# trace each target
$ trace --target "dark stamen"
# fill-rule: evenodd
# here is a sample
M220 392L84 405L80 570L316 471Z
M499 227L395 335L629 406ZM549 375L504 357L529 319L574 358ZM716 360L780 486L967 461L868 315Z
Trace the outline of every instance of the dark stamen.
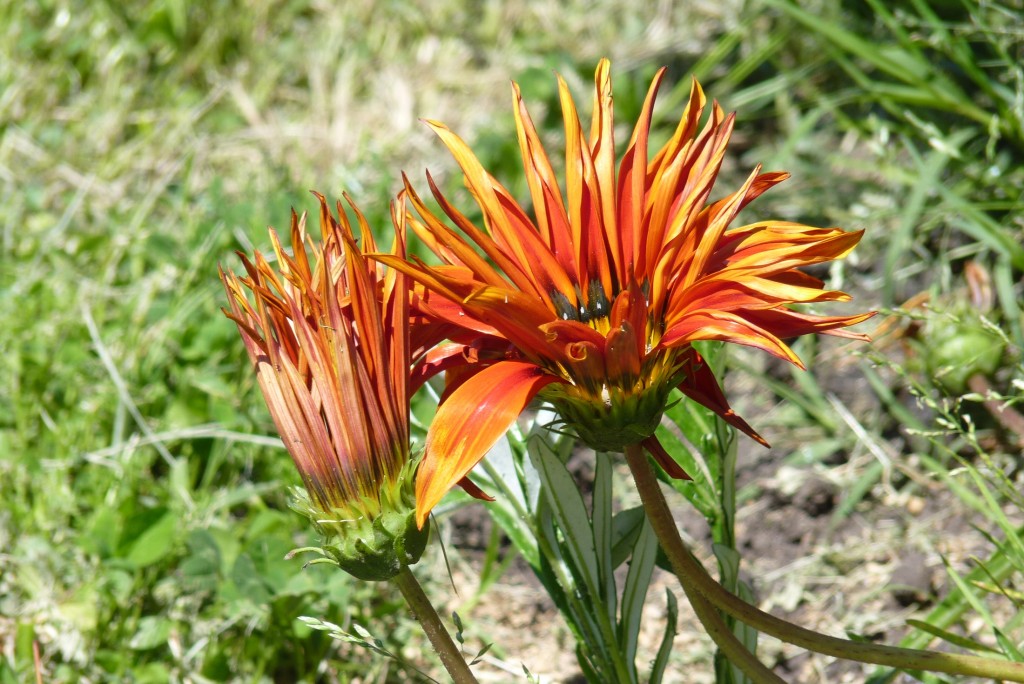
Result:
M580 320L583 322L589 322L590 320L603 318L608 315L610 308L610 303L599 280L591 280L588 285L587 292L587 307L581 305L580 310Z
M599 280L591 280L587 288L586 304L579 288L575 290L576 300L580 305L575 305L565 293L554 290L549 293L557 314L564 320L574 320L586 323L596 319L600 319L608 316L610 312L610 303Z
M579 315L576 307L565 294L554 289L550 294L551 299L557 313L563 320L579 320Z

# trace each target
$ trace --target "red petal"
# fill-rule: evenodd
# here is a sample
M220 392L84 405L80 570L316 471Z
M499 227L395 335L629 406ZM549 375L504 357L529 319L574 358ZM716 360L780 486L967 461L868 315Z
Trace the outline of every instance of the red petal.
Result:
M551 165L532 120L523 102L519 86L512 83L515 104L514 113L524 169L529 186L538 228L546 243L553 251L566 272L576 274L569 224L559 186L558 179Z
M416 484L417 524L422 527L430 511L450 489L470 471L511 425L542 387L559 380L532 363L507 361L485 368L464 382L439 408L428 433L424 458L418 470Z
M745 316L763 329L771 331L781 337L795 337L815 333L825 333L865 341L871 341L867 335L841 329L857 324L874 316L876 312L870 312L847 316L817 316L794 311L784 308L751 312Z
M459 480L458 485L464 489L469 495L477 499L485 501L494 501L494 497L490 496L470 480L468 476L466 476Z
M684 395L717 413L721 417L728 423L746 434L766 447L770 446L749 424L732 410L710 367L696 351L692 351L693 357L692 367L686 378L678 388Z
M656 436L652 435L640 442L668 475L674 479L689 480L693 480L667 452L660 443Z
M604 353L605 361L605 373L608 381L620 386L629 386L636 382L641 373L643 355L642 342L629 321L623 321L620 325L609 332L606 340Z

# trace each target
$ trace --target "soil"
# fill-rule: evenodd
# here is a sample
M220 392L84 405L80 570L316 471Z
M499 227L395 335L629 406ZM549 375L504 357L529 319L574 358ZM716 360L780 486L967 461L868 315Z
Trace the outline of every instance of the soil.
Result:
M853 449L832 453L824 460L801 462L802 448L824 438L819 430L786 427L785 406L743 373L735 372L726 394L774 446L768 450L745 438L740 445L736 531L745 581L751 584L761 608L810 629L838 636L855 635L881 643L896 644L908 631L907 618L921 618L951 586L943 561L962 574L973 568L972 557L987 558L993 547L975 526L983 522L946 488L930 479L907 452L908 437L896 431L880 442L845 440ZM496 644L475 668L481 682L525 681L524 668L544 682L584 683L576 661L572 636L527 564L518 558L469 610L453 606L481 640ZM656 569L644 617L638 666L642 669L655 652L664 629L666 587L679 598L680 616L667 683L713 683L713 645L702 631L673 576ZM857 423L874 425L883 412L844 340L826 339L822 342L814 372L846 422L840 430L855 430ZM862 683L875 668L815 655L762 635L757 654L787 682ZM475 504L452 514L444 527L456 585L465 597L473 595L490 530L490 518ZM667 492L681 530L708 569L715 568L708 527L701 516L673 492ZM866 471L880 462L882 476L848 512L841 508ZM569 464L582 483L592 476L593 454L576 453ZM624 463L619 463L623 507L638 504ZM789 370L761 360L763 373L789 378Z

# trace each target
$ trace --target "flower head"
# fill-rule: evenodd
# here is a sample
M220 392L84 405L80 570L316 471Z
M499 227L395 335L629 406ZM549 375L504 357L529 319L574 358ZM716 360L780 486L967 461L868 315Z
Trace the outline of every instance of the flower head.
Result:
M328 548L340 566L362 579L388 579L406 565L417 562L427 538L412 522L414 464L409 445L410 356L409 295L405 276L365 257L364 251L377 251L365 219L348 197L359 224L363 247L358 246L343 206L337 203L338 220L333 217L323 196L319 195L321 243L314 245L306 232L306 216L291 215L292 256L285 252L274 229L269 233L276 258L276 268L258 251L252 260L241 254L247 277L221 272L231 308L224 313L237 324L273 419L309 493L297 504L326 536L337 538L336 545ZM391 209L398 236L392 254L404 258L404 207ZM315 264L309 263L307 244L315 255Z
M790 305L850 299L797 268L846 256L862 235L780 221L764 221L729 229L730 223L748 203L789 175L755 168L741 188L717 200L709 199L735 122L714 102L704 126L699 125L708 103L696 80L675 133L652 157L648 148L653 105L665 69L656 75L625 152L616 167L609 61L602 60L596 70L593 117L589 135L585 134L564 80L558 79L566 138L564 187L560 183L514 83L515 120L532 206L532 216L484 169L465 143L441 123L428 122L453 154L484 217L484 230L472 223L429 182L436 201L465 238L432 213L406 180L406 192L419 217L409 216L410 225L445 264L433 267L382 256L383 261L409 274L424 291L420 308L466 332L445 348L448 362L436 359L436 368L463 366L431 426L416 484L419 523L450 487L464 477L537 394L551 402L583 442L596 449L610 451L641 442L674 476L685 476L653 436L673 388L720 414L731 425L764 442L729 406L716 379L693 344L703 340L720 340L758 348L800 366L801 362L782 339L819 331L861 338L843 329L872 315L825 317L791 310Z

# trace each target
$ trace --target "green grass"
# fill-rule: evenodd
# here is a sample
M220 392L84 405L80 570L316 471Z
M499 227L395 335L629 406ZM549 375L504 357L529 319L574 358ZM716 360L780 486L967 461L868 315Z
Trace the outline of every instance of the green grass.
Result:
M617 110L626 121L639 109L650 74L662 63L672 68L661 106L665 135L694 70L727 108L741 108L730 177L742 177L757 160L792 171L795 178L750 209L761 215L869 229L855 259L831 273L866 302L894 307L920 290L948 303L962 290L963 261L977 259L991 269L996 303L988 318L1007 335L1007 352L989 382L1002 395L1019 398L1024 214L1020 196L1024 163L1020 24L1002 4L951 6L938 17L921 2L867 16L827 1L812 15L780 0L730 16L622 2L481 4L479 17L456 3L151 2L62 4L0 1L0 653L0 683L31 679L33 641L41 645L46 681L241 681L345 681L368 672L376 681L404 681L412 670L308 628L295 618L308 614L348 628L360 623L395 649L414 631L392 591L282 560L285 551L308 541L305 522L287 509L287 487L299 481L274 432L233 326L222 317L217 265L237 266L233 251L267 247L266 225L284 225L290 207L311 208L310 188L334 197L347 190L380 227L403 168L419 186L427 165L455 188L451 161L417 118L439 118L471 140L487 166L521 192L507 82L517 77L544 133L557 138L559 123L551 71L557 68L581 95L601 54L613 57ZM828 389L774 377L780 390L805 397L793 420L826 436L835 449L856 449L858 441L827 402ZM960 467L946 451L977 456L961 419L935 440L908 440L945 473ZM882 370L879 387L905 406L912 380L930 397L943 397L933 378ZM1019 591L1024 560L1006 535L1009 521L986 526L1014 570L1009 579ZM866 422L874 438L914 427L903 413L888 409ZM969 401L952 404L958 416L973 415L983 436L1000 430L991 417ZM980 451L1019 479L998 440ZM985 491L1006 504L1011 487L996 477ZM984 480L953 470L975 499ZM411 665L434 672L431 658L417 652ZM1020 624L1006 632L1020 644Z

